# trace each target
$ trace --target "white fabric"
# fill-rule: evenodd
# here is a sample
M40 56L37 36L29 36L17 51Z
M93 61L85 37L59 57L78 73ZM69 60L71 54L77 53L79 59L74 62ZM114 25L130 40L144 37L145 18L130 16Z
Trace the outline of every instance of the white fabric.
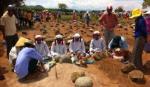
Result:
M93 35L94 34L100 34L100 32L98 31L94 31Z
M11 65L12 63L12 61L17 58L17 52L18 54L17 49L14 45L14 48L13 46L9 54L9 61Z
M63 36L59 34L58 36L57 34L55 38L57 39L60 38L63 38Z
M67 53L67 48L65 43L61 44L57 44L57 42L55 45L55 42L53 42L51 48L51 54L52 56L56 56L63 55Z
M90 45L90 53L94 52L98 52L96 51L101 52L106 50L106 47L105 42L103 38L101 38L98 40L92 39Z
M38 38L43 38L43 36L41 35L37 35L35 36L36 40Z
M80 40L82 41L74 41L73 43L73 40L71 41L69 47L69 51L74 53L78 51L84 53L85 53L85 45L83 39Z
M81 34L78 33L74 34L73 38L74 37L80 37L80 35Z
M14 14L11 18L8 14L6 14L2 16L1 20L0 25L3 25L5 28L5 32L6 36L8 36L15 35L17 31L16 26L17 20Z
M38 52L44 57L46 56L50 56L50 52L49 48L44 40L43 42L42 40L41 44L35 43L35 47Z

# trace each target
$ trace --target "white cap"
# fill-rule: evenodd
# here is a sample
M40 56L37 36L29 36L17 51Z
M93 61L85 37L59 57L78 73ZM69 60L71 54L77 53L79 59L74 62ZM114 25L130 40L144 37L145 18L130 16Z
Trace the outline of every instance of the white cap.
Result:
M75 33L73 37L78 37L76 38L80 37L80 34L79 33Z
M60 34L58 34L58 36L57 34L55 38L58 39L62 39L64 37Z
M35 39L39 38L43 38L43 36L41 35L37 35L36 34Z
M150 11L145 12L147 13L143 13L146 14L150 14Z
M100 34L100 32L98 31L94 31L93 34Z

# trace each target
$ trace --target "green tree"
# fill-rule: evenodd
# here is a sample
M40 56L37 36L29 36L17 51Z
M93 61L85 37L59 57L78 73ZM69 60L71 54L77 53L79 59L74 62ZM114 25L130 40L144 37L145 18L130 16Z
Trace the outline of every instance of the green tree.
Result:
M145 8L149 6L150 6L150 0L144 0L143 4L143 8Z
M59 3L58 5L59 9L63 10L66 9L67 9L67 5L63 3Z
M120 6L114 10L116 11L114 12L124 12L124 10L122 6Z

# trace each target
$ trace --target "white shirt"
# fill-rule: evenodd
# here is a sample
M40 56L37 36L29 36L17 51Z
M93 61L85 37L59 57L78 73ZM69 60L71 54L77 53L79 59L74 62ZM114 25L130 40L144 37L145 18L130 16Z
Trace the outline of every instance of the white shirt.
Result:
M101 38L97 40L93 39L91 40L90 47L90 52L93 51L95 52L98 51L100 52L105 51L106 47L105 42L103 38Z
M15 46L13 47L12 48L9 54L9 61L11 65L12 63L12 61L17 58L17 53L18 55L17 48Z
M83 39L80 40L82 41L74 41L73 43L73 40L70 42L69 49L70 52L74 52L74 53L78 51L84 53L85 53L85 45Z
M55 45L55 42L53 42L51 48L51 52L52 56L63 55L67 53L67 48L65 43L61 44L57 44L57 42Z
M0 21L0 25L3 25L5 28L5 32L6 36L8 36L15 35L17 31L16 26L17 20L15 16L16 15L11 16L11 18L8 14L4 14L1 19Z
M42 40L41 44L35 43L35 47L38 52L44 57L46 56L50 56L50 53L49 48L44 40L43 42Z

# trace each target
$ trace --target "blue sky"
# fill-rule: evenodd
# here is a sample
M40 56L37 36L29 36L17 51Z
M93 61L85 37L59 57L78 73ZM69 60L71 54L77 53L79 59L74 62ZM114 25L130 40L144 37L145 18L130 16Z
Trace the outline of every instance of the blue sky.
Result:
M25 4L28 5L41 5L47 8L58 8L58 3L65 3L68 7L68 8L72 9L83 10L98 10L105 9L107 5L112 4L114 8L119 7L117 6L122 6L125 8L123 9L130 10L134 8L141 8L142 6L143 0L25 0Z

